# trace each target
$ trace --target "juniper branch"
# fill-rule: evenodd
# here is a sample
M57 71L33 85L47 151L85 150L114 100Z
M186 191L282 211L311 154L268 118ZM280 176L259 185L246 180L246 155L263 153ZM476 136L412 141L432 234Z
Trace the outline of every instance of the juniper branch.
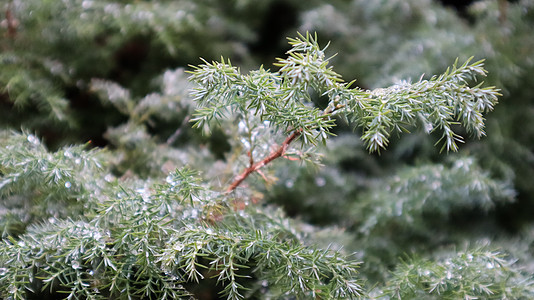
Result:
M296 129L285 139L281 145L271 152L271 153L258 163L254 163L251 153L250 155L250 165L246 168L237 176L233 180L226 190L226 193L229 193L236 189L249 175L257 171L261 168L268 164L272 161L280 157L284 156L291 143L299 137L302 133L302 129ZM336 104L326 108L323 113L323 119L327 119L331 117L329 116L336 111L344 108L344 105L340 104Z
M192 93L198 105L194 118L195 127L211 127L214 119L219 122L225 118L248 119L254 117L261 121L266 120L274 130L287 136L282 144L268 154L260 161L255 164L252 151L247 152L249 164L229 185L225 192L231 192L252 173L284 154L295 139L302 137L303 144L314 146L320 141L324 142L330 134L330 129L336 125L331 115L341 113L363 130L361 137L370 152L377 152L387 147L392 132L408 131L409 127L422 126L427 133L442 131L443 149L458 151L457 142L463 142L462 137L453 131L452 126L459 123L478 138L484 135L484 120L482 113L491 110L496 103L499 92L493 87L481 88L481 84L471 88L470 83L476 79L476 75L486 75L482 60L472 63L470 59L458 67L458 61L444 73L426 80L422 79L415 83L404 82L385 88L370 91L351 87L352 82L344 84L339 75L330 68L324 52L319 46L316 37L308 35L289 40L293 48L288 52L288 59L278 59L279 71L274 73L263 69L244 75L228 61L206 63L192 70L190 79L200 85ZM329 100L327 109L322 111L314 107L310 94L310 89L327 96ZM257 145L248 145L252 150ZM253 124L246 127L260 126Z

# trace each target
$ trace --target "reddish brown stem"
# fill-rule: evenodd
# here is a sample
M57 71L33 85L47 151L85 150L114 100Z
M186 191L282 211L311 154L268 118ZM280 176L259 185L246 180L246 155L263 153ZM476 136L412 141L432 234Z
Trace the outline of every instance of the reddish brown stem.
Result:
M255 172L275 159L284 156L287 149L292 142L302 134L303 129L296 129L291 135L287 137L281 145L262 160L256 163L255 164L251 153L248 153L250 158L250 163L249 167L245 168L242 173L235 177L233 181L226 190L226 193L229 193L235 190L251 173ZM346 106L342 104L338 104L332 107L328 107L323 113L323 118L327 118L330 114L345 107Z
M287 149L291 143L293 141L301 135L302 131L300 129L295 131L289 136L285 139L283 143L276 149L272 151L269 155L262 160L256 163L250 165L250 166L243 170L243 172L234 178L233 182L230 184L226 190L226 193L229 193L236 189L251 173L255 172L272 161L284 155Z

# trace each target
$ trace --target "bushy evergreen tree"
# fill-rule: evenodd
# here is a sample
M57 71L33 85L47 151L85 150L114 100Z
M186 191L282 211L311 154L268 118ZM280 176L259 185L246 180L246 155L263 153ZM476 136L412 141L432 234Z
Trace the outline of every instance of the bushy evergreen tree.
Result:
M0 135L0 298L7 299L525 299L534 298L533 257L534 232L530 213L534 207L532 136L532 95L534 4L530 1L485 0L473 2L461 13L432 0L342 1L117 1L69 0L63 1L11 0L1 4L0 75L1 130ZM283 37L291 36L287 47Z

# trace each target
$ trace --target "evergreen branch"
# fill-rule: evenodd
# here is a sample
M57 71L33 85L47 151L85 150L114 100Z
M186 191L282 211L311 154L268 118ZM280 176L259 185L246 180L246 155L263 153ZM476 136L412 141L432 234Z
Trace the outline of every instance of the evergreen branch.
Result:
M307 91L309 84L318 91L334 87L337 83L342 81L339 74L335 73L328 65L329 58L325 60L325 51L328 46L321 49L317 41L317 34L313 37L307 32L305 37L300 32L297 38L289 38L289 44L293 47L287 53L289 56L285 59L279 59L275 65L280 67L279 71L283 78L287 80L292 86L298 86Z
M220 119L232 117L241 118L245 115L260 116L260 119L270 121L273 127L287 133L297 129L302 130L303 141L307 144L316 144L318 140L325 140L329 129L334 126L333 120L325 118L322 111L310 106L311 101L305 87L291 85L284 75L279 73L271 73L261 69L246 76L241 75L238 70L229 63L219 62L212 62L196 67L191 73L190 79L200 85L191 93L198 105L193 120L195 128L206 127L210 128L212 120L222 121Z
M484 135L484 120L482 113L492 110L500 93L493 87L481 88L480 84L474 87L469 87L469 80L476 80L475 75L485 75L482 60L472 63L470 59L459 67L457 61L441 75L432 77L429 81L422 79L415 83L402 82L387 88L381 88L370 91L365 91L358 89L348 90L343 84L328 91L331 97L336 97L340 103L345 103L347 108L344 113L348 115L354 123L363 129L362 138L371 152L379 151L388 145L389 137L392 132L408 131L407 127L422 125L425 132L429 133L441 129L442 136L438 143L444 141L442 149L458 151L457 142L462 142L463 138L453 131L452 126L456 124L462 124L468 131L478 138Z
M287 150L292 142L296 139L302 134L303 130L296 130L285 139L281 145L272 151L262 160L260 162L254 163L252 156L250 158L250 163L249 167L245 168L240 174L236 176L232 182L226 190L226 193L229 193L236 189L249 175L257 171L274 160L285 155ZM323 112L323 119L328 120L333 113L344 108L344 105L335 103L333 105L329 105Z
M231 192L252 173L284 154L292 141L301 136L304 144L315 145L318 140L326 141L330 128L336 125L330 115L341 111L363 129L362 138L371 153L387 147L391 132L408 131L407 127L422 123L427 134L441 128L443 144L443 149L457 151L457 142L462 142L463 138L451 129L454 124L461 123L478 138L483 135L484 119L481 114L493 108L500 93L494 88L469 87L469 81L474 80L476 75L486 75L481 61L470 63L471 58L458 67L458 61L443 74L411 84L406 82L386 88L369 91L349 88L352 83L342 83L339 75L333 72L315 38L308 34L289 41L293 48L287 52L289 56L275 64L281 68L277 73L270 73L262 68L245 76L228 61L205 63L191 71L191 80L199 84L192 94L198 105L194 120L196 127L210 126L211 121L233 116L247 120L248 135L257 124L249 124L252 117L259 115L261 120L267 120L271 126L289 134L282 144L258 162L254 163L253 151L255 147L249 137L248 156L249 164L228 186L226 193ZM330 98L326 110L322 111L310 106L309 86Z
M478 164L472 157L457 157L453 165L430 164L404 169L384 181L377 182L370 190L362 195L351 210L353 214L350 219L359 220L358 228L360 232L368 236L375 234L377 228L387 228L392 223L415 230L416 224L424 223L425 213L432 212L434 220L440 217L445 218L456 210L465 209L476 209L488 211L499 203L512 202L515 193L509 182L505 182L493 179Z
M399 266L394 272L387 291L387 295L396 299L438 297L442 299L476 299L480 298L487 299L530 298L534 296L534 286L532 281L524 276L514 265L514 260L506 259L504 255L498 252L488 250L486 246L458 253L454 256L436 261L431 261L427 259L413 258Z
M3 205L21 205L20 201L33 208L30 210L31 214L22 219L39 219L53 216L67 216L77 212L84 207L90 212L90 206L95 203L91 200L92 190L98 180L98 174L102 174L104 165L103 158L104 152L95 149L87 151L87 145L65 147L55 152L49 152L36 135L26 133L0 132L0 195L6 200ZM11 198L18 201L10 201Z
M334 294L341 298L356 298L361 292L361 287L355 279L359 263L339 257L338 252L305 248L293 233L282 216L256 210L229 216L215 226L207 226L196 217L173 220L168 216L182 205L189 207L192 203L186 200L196 193L198 179L191 170L183 169L175 172L167 184L157 185L152 189L138 189L134 191L116 186L116 190L111 192L117 196L103 203L95 218L89 221L53 220L29 228L27 232L16 240L12 238L0 244L0 296L4 297L13 292L28 290L38 292L35 288L43 286L53 293L65 292L72 297L97 298L107 294L111 297L154 297L163 298L165 294L174 299L191 295L183 286L189 283L201 284L212 275L223 286L222 293L229 299L243 299L250 288L252 275L267 281L273 295L292 294L305 297L312 295L323 297ZM178 188L181 192L179 203L168 197ZM208 195L202 195L205 201L216 200ZM294 274L295 278L287 278L287 272ZM202 208L194 203L193 208Z
M280 295L290 292L291 294L312 297L317 297L337 295L338 298L356 298L361 292L361 286L352 278L356 275L358 263L342 259L332 252L323 250L310 250L298 244L291 243L278 239L280 228L262 228L255 231L245 231L240 227L226 223L220 228L191 227L181 231L171 238L171 242L162 256L162 264L171 271L183 267L186 276L192 280L202 280L209 271L215 271L217 281L224 284L226 288L221 292L229 299L243 299L246 288L241 282L252 274L263 277L268 279L268 286L275 294L278 290ZM257 266L250 271L248 261L254 261ZM182 257L181 261L177 261L175 257Z
M203 193L206 192L206 188L201 185L201 181L198 176L198 172L186 167L176 170L167 176L166 181L167 184L162 187L159 187L158 190L166 195L167 195L167 190L171 192L168 194L175 194L179 196L180 202L189 201L192 207L196 201L197 202L202 201L203 197Z
M132 114L135 104L131 97L129 90L128 90L116 83L107 80L99 79L92 79L90 84L90 88L91 92L96 93L104 105L112 104L117 110L126 115Z

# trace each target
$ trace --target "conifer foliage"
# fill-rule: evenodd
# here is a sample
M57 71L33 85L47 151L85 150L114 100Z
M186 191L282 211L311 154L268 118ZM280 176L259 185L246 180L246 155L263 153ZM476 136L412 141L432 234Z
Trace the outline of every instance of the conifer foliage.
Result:
M247 1L162 1L125 3L118 1L11 1L0 6L5 12L0 57L0 105L7 110L0 133L0 299L481 299L526 299L534 297L532 248L534 235L530 229L509 235L495 219L497 209L509 207L518 197L510 167L480 142L469 142L486 136L488 114L508 92L480 81L487 73L484 60L474 60L466 51L433 76L418 74L418 80L405 79L373 89L358 85L335 71L338 63L352 63L350 48L333 57L332 46L321 46L321 23L337 19L345 25L330 29L344 36L353 25L342 12L345 4L287 2L301 14L301 28L318 29L319 34L304 33L290 39L285 58L278 58L271 69L261 66L253 51L258 16L265 15L278 3ZM419 15L433 12L451 21L455 14L432 2L421 0L416 7L397 0L384 1L384 6L356 0L350 6L382 29L391 10L402 6L397 23L418 32L430 20ZM472 7L473 14L485 22L482 10L491 10L493 1L482 1ZM510 8L511 23L519 6L532 15L532 7L520 1ZM409 151L421 153L419 161L401 161ZM405 20L406 10L418 16L413 24ZM432 142L436 152L414 144ZM376 73L363 79L376 81Z

